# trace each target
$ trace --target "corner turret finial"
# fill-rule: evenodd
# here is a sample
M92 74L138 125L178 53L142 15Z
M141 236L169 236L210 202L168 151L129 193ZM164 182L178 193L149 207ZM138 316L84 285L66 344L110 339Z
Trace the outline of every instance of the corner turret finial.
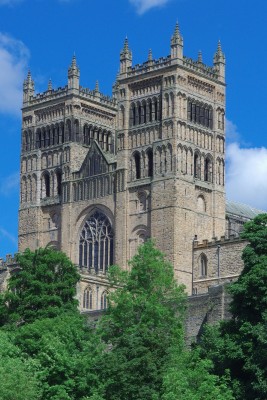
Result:
M51 77L48 82L48 90L51 91L52 89L52 82Z
M99 81L97 80L96 79L95 92L99 92Z
M79 90L79 85L80 71L77 65L76 57L75 53L74 53L71 64L68 70L68 88L70 89L74 89Z
M198 56L198 63L203 63L202 55L202 51L200 50L199 49Z
M148 56L148 61L152 61L153 59L152 51L153 50L149 49Z
M132 53L130 49L129 50L129 45L127 36L126 35L123 48L120 53L120 73L125 73L127 70L127 68L132 66Z
M72 68L77 67L76 56L74 52L72 59L71 67L74 67Z
M28 70L27 78L24 80L23 85L23 103L29 102L34 93L35 88L34 81L32 78L30 70Z
M174 32L171 38L171 58L176 59L182 59L183 57L183 38L181 35L178 22L176 22Z
M221 43L219 39L218 43L217 50L214 56L213 61L214 67L217 71L218 74L224 82L225 79L225 56L223 52L222 53Z

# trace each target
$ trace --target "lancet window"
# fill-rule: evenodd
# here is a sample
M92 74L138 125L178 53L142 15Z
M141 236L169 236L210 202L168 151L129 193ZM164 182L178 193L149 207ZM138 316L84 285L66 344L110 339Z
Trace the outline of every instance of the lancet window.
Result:
M213 127L213 111L212 107L206 104L201 103L191 99L189 99L188 102L188 120L194 123L196 123L209 128L212 129Z
M91 287L87 287L84 292L83 297L83 308L86 309L92 310L93 306L93 294L92 289Z
M113 232L111 224L108 218L102 213L97 211L87 219L80 234L79 247L79 266L94 269L96 273L101 272L106 273L108 266L112 265L113 261Z

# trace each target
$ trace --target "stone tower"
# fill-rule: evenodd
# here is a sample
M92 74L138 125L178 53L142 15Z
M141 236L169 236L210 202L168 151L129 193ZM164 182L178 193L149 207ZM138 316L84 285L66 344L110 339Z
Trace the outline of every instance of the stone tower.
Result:
M158 245L168 256L173 265L177 279L186 285L190 294L192 286L192 271L193 241L218 237L225 233L224 159L225 59L219 42L212 68L203 64L201 52L196 61L183 56L183 40L177 23L171 39L169 56L154 60L150 49L147 61L140 65L132 66L132 55L127 38L120 54L120 70L113 88L113 98L100 94L98 83L93 90L80 87L80 72L74 56L68 71L68 85L63 88L53 89L50 81L46 92L35 95L33 81L29 73L24 85L21 166L21 190L19 236L19 250L32 249L50 244L64 251L80 268L82 279L79 292L81 309L97 309L105 307L107 284L105 274L109 264L116 263L127 269L127 261L135 254L137 247L149 237L153 237Z

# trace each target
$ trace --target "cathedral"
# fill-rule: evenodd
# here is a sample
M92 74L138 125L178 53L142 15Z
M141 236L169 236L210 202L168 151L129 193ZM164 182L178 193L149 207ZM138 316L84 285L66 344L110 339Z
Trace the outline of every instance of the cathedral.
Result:
M237 277L242 268L241 252L246 243L238 237L242 224L258 211L225 201L225 58L219 42L211 67L204 64L200 52L196 61L183 55L183 40L177 23L170 41L170 55L154 60L150 51L144 64L132 65L132 55L127 38L120 53L120 70L113 86L112 97L100 93L98 85L92 90L80 86L80 71L74 56L68 71L68 81L65 87L54 89L50 80L46 92L36 94L30 72L24 82L23 92L19 226L19 251L50 245L66 253L79 268L81 276L78 292L81 310L97 310L105 308L108 289L106 274L109 265L116 264L127 270L128 261L147 238L152 238L172 263L177 280L185 285L189 295L206 293L209 287Z

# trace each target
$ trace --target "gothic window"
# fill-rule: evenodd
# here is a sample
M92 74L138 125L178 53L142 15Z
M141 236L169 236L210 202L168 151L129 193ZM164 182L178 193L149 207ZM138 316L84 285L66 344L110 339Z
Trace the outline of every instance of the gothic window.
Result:
M199 124L208 128L212 129L213 125L213 112L212 107L191 99L189 99L188 102L187 116L189 121Z
M201 177L200 159L200 155L197 153L195 153L194 158L194 177L198 179L202 178Z
M78 142L80 141L79 132L79 124L78 120L75 120L74 125L75 141Z
M90 286L86 288L83 295L83 308L85 309L92 310L93 306L93 294L92 289Z
M108 292L104 291L101 296L101 309L103 310L107 309L107 293Z
M204 278L207 277L207 256L206 258L205 254L201 254L200 259L200 277Z
M66 136L70 141L71 139L71 122L72 121L68 120L66 122Z
M62 178L62 173L59 169L56 173L56 177L57 189L56 194L60 196L61 194Z
M42 198L50 197L50 176L48 172L46 171L45 171L42 177Z
M197 211L200 212L206 212L206 203L204 198L201 194L199 197L198 195L197 202Z
M80 235L79 248L79 265L95 270L97 272L103 272L105 273L109 265L112 265L113 261L113 233L111 223L105 215L98 211L92 214L85 223Z
M212 182L212 163L210 158L208 157L206 157L204 164L204 180L208 182Z
M147 151L148 165L148 175L149 177L153 177L153 153L152 149L149 148Z
M149 104L149 122L153 121L152 120L152 103L150 99Z
M35 148L38 149L41 147L41 133L39 129L36 133L36 135Z
M134 154L135 166L136 179L140 179L141 177L141 158L139 153L137 152Z

